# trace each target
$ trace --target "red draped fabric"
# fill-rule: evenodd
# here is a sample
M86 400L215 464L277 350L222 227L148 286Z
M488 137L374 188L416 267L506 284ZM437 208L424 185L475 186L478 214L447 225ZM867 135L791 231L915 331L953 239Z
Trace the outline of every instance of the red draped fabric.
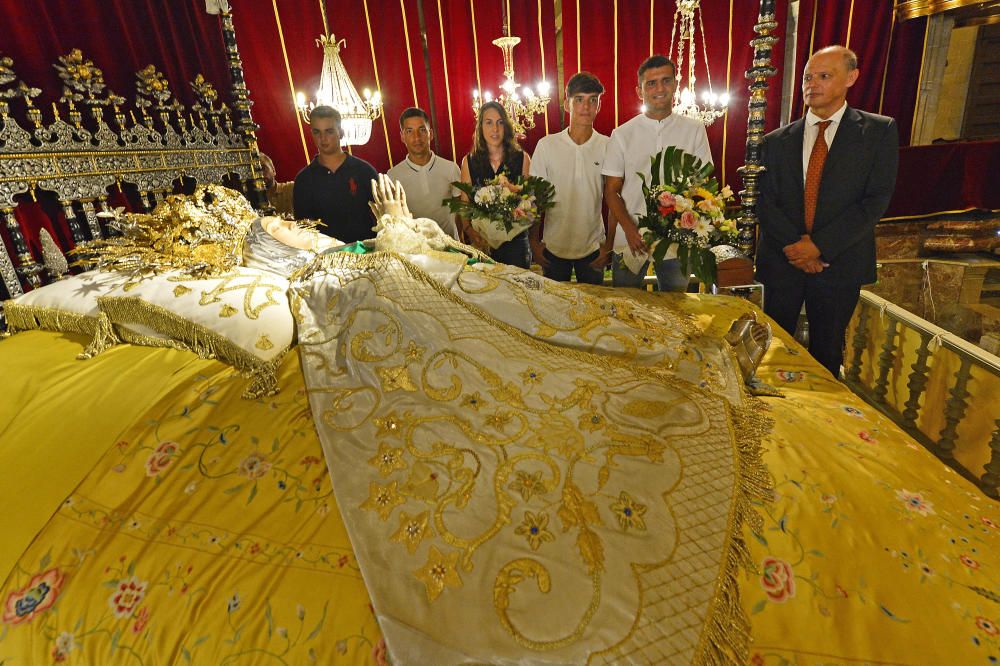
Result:
M439 153L457 161L469 150L474 126L472 91L479 88L497 93L503 74L502 54L492 41L503 34L503 0L419 0L385 1L344 0L328 4L330 30L348 41L342 57L355 86L375 89L375 66L385 106L383 120L375 121L371 141L353 152L383 170L406 154L397 130L398 113L415 102L431 114ZM671 0L563 0L559 34L553 0L509 0L511 32L523 41L513 49L517 81L533 85L542 80L549 82L553 100L522 143L530 153L540 136L563 129L565 118L559 105L557 40L563 47L562 82L583 68L596 74L607 88L596 128L605 134L637 113L640 104L635 91L637 66L652 53L668 51L675 3ZM323 31L317 0L274 0L270 3L233 0L237 33L245 63L247 83L255 101L255 120L263 126L259 136L262 149L273 157L281 179L292 179L314 152L305 126L305 149L292 102L292 88L313 94L323 54L313 41ZM732 98L729 114L708 129L719 176L738 188L736 170L743 162L748 98L744 73L753 58L750 46L759 3L740 0L703 0L702 7L714 91L728 90ZM780 100L780 72L771 82L768 129L778 126ZM698 87L709 83L703 56L698 53ZM778 2L779 37L785 23L787 3ZM419 18L422 10L426 32L426 66ZM780 64L783 42L778 41L775 60Z
M900 150L899 172L895 192L885 218L922 217L944 212L959 212L973 209L1000 210L1000 141L981 141L907 147Z
M502 34L504 3L509 6L511 31L523 40L513 51L518 82L534 84L543 79L550 83L553 100L523 143L529 153L542 135L562 129L565 117L558 103L558 85L581 68L597 74L607 89L596 128L605 134L637 113L636 68L647 55L668 51L675 0L562 0L558 17L554 0L343 0L327 3L330 30L347 43L340 54L357 88L380 89L385 103L385 115L374 123L370 142L352 150L382 171L406 155L397 128L399 112L415 103L432 114L438 153L459 160L469 149L473 130L472 91L479 87L497 92L504 72L501 51L490 42ZM0 33L0 52L13 56L19 77L45 91L39 101L49 120L48 104L58 97L60 86L52 63L76 46L103 69L109 87L130 99L134 94L134 72L151 63L164 72L181 103L192 104L189 82L200 71L225 95L229 82L218 18L206 14L203 0L47 0L40 2L0 0L4 29ZM262 150L273 157L281 179L292 179L314 153L310 136L294 110L294 90L313 96L323 55L314 42L323 30L318 0L230 0ZM853 0L835 3L801 0L796 81L810 51L830 43L849 43L861 57L862 77L848 99L858 107L893 115L899 120L903 144L908 141L922 54L925 19L896 23L886 0ZM702 7L713 89L731 94L730 111L708 129L718 176L738 190L737 168L743 163L748 95L744 74L753 56L749 43L760 5L746 0L703 0ZM787 1L777 0L778 28L773 60L780 70L770 86L767 129L778 125ZM49 226L65 246L69 238L60 210L51 211L54 224L34 208L17 214L40 217L27 227ZM698 87L709 83L703 54L698 53ZM793 107L801 112L801 95L797 92ZM557 58L557 45L562 46L561 68Z
M795 75L795 90L792 100L792 119L799 117L804 111L800 84L804 68L810 54L826 46L837 44L846 45L858 54L860 77L848 94L848 103L857 108L894 117L899 125L901 146L909 145L923 53L923 43L926 30L926 17L898 23L894 18L893 3L883 0L848 0L832 3L819 0L801 0L798 21Z

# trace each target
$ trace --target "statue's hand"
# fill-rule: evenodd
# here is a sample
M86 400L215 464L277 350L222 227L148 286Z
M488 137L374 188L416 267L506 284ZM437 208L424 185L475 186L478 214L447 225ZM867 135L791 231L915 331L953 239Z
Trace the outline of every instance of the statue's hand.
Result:
M369 204L377 219L386 214L393 217L406 218L413 218L406 204L405 193L401 183L392 181L386 174L379 174L378 180L372 180L373 201Z

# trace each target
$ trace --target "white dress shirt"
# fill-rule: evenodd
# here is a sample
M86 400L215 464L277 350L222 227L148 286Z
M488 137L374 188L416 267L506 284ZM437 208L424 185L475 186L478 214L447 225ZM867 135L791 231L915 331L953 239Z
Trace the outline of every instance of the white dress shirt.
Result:
M605 157L602 174L606 176L624 177L622 197L628 211L636 221L647 210L642 191L642 183L636 172L645 174L648 184L650 177L650 158L670 146L675 146L699 158L705 163L713 163L706 130L704 124L694 119L672 113L664 119L658 121L641 114L632 118L612 132ZM615 251L619 252L628 245L624 232L616 234L614 242Z
M803 151L802 155L803 165L803 184L807 177L808 165L812 150L819 132L817 124L825 120L813 113L811 109L806 113L803 137ZM825 131L825 138L828 149L832 147L834 138L847 107L846 101L841 108L826 120L832 121Z
M454 220L454 215L442 201L459 193L450 183L460 180L460 169L456 163L432 153L429 162L423 166L413 163L408 157L387 171L389 177L400 182L405 192L408 206L413 216L433 219L443 231L454 238L458 238L458 232Z
M603 181L601 171L609 138L595 131L584 144L576 144L567 130L543 137L537 144L530 166L530 175L544 178L554 185L556 205L544 215L543 241L549 252L562 259L580 259L596 251L605 240L605 229L602 215Z

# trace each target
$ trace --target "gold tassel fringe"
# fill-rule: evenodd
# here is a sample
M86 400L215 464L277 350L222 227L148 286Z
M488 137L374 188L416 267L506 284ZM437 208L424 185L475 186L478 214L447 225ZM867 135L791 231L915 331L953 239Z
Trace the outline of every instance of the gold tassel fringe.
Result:
M265 362L223 336L163 308L134 297L112 297L98 298L99 306L115 325L115 332L122 341L145 346L169 347L191 351L204 359L217 359L232 366L251 382L242 397L246 399L254 399L278 393L277 370L287 349L270 361ZM140 324L152 328L170 339L160 339L135 333L125 327L129 324Z
M727 544L724 549L726 558L720 571L716 592L705 629L702 634L694 663L711 665L736 664L748 664L752 640L751 623L741 604L740 595L739 570L743 570L748 577L757 570L747 543L745 530L760 532L763 528L763 519L753 506L773 499L773 486L768 469L762 458L762 440L772 430L773 420L764 413L768 408L763 402L744 391L744 400L741 406L730 406L730 418L738 463L732 507L730 513Z
M9 300L4 302L4 311L8 324L8 329L11 334L28 330L45 330L59 332L69 332L93 336L97 328L97 318L58 309L19 303L15 300Z

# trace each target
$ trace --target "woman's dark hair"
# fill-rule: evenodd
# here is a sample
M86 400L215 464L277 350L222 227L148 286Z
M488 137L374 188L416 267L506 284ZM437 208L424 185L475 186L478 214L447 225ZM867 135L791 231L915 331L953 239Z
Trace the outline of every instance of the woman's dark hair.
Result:
M485 112L490 109L496 110L499 114L504 130L503 138L504 160L508 159L515 151L522 151L516 139L510 119L504 107L498 101L491 101L485 103L480 107L475 128L472 147L470 156L488 160L488 148L483 135L483 120Z

